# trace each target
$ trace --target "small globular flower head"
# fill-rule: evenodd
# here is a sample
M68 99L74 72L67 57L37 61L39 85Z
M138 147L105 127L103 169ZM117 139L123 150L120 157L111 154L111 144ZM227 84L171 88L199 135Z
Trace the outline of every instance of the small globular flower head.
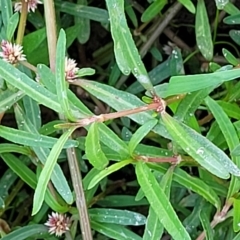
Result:
M53 211L51 216L49 213L48 218L48 220L44 225L48 227L49 228L49 232L50 234L54 234L59 237L67 231L69 231L70 223L71 223L69 217L68 218L65 214L55 213Z
M22 46L21 46L17 44L12 44L12 43L5 40L2 40L1 45L0 44L1 48L0 57L4 60L12 64L16 64L17 62L26 60L26 58L24 54L23 53Z
M66 57L65 60L65 76L66 80L72 80L77 77L77 73L79 69L77 66L76 68L77 64L75 61L76 60L71 59Z
M35 12L36 8L37 10L37 5L40 4L42 4L41 1L37 0L26 0L24 1L28 3L28 12L33 11L31 12ZM19 1L15 3L14 6L14 11L17 12L21 12L22 10L22 3L23 2Z

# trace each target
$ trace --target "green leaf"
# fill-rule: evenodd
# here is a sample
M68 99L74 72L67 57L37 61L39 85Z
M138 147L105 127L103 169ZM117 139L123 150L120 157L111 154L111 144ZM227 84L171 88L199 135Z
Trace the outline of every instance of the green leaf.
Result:
M129 160L120 161L120 162L113 164L110 166L104 169L100 172L95 174L95 175L91 180L88 186L88 189L90 189L94 187L97 184L105 177L118 170L124 167L129 164L133 163L134 161L133 159L129 159Z
M135 196L127 195L109 195L111 196L107 196L103 199L98 201L98 205L104 207L123 207L138 206L142 206L149 205L148 201L145 199L141 199L143 200L137 201L135 200Z
M88 131L87 138L86 136L85 148L86 154L89 161L93 166L99 170L103 169L104 168L108 165L108 160L105 155L101 148L99 134L98 123L94 122L95 123L92 123Z
M35 127L38 130L41 126L41 113L39 105L36 101L31 98L27 96L26 95L23 99L23 102L26 114L29 119Z
M28 146L40 147L47 148L52 148L55 143L56 145L57 140L58 139L42 135L37 135L34 133L32 133L7 127L5 126L0 126L0 136L12 142ZM64 146L64 148L77 147L78 143L74 140L68 140Z
M90 24L90 20L86 18L76 17L75 15L74 20L75 23L78 27L79 31L77 39L78 39L79 43L84 44L89 40L90 34L90 29L91 31ZM79 5L87 5L87 0L78 0L77 3Z
M65 62L66 42L66 37L65 33L63 29L61 29L59 35L58 42L57 40L56 60L56 90L58 98L59 103L61 106L65 117L74 122L76 119L73 115L70 108L69 101L67 95L67 84L65 77Z
M162 224L161 224L157 215L152 207L149 208L149 210L146 225L143 237L143 240L150 240L148 239L155 240L159 240L161 236L162 232Z
M198 0L196 14L195 30L197 45L200 51L206 60L211 60L213 56L213 46L211 32L211 28L208 19L208 15L206 9L204 0Z
M218 148L212 143L204 137L187 126L171 117L166 113L162 113L162 118L165 125L170 134L178 145L201 165L207 169L208 171L221 178L225 179L229 177L229 172L236 176L240 176L240 171L236 165L231 161L225 153Z
M224 10L225 12L231 15L235 15L240 13L240 11L233 3L229 2L225 5Z
M25 36L24 35L23 42L23 46L24 52L27 56L39 47L42 42L46 39L46 29L45 27L30 33Z
M35 193L34 192L33 206L32 215L35 215L40 209L42 205L47 187L47 185L50 179L55 165L56 165L58 157L65 143L68 139L68 137L72 134L75 129L75 127L68 129L65 133L64 132L52 149L47 159L43 169L38 180L38 182Z
M129 151L131 155L132 155L136 147L141 141L157 123L158 121L157 119L153 119L147 122L138 129L132 136L130 141L129 142Z
M175 47L172 51L170 58L169 69L170 67L170 75L172 76L179 75L183 75L184 73L184 69L182 56L181 51L179 48Z
M222 108L229 118L233 118L239 120L240 120L240 110L239 106L235 103L232 103L219 100L219 101L216 102L222 107Z
M235 147L239 144L239 140L238 135L232 123L221 107L212 99L208 96L205 100L206 103L216 120L220 128L229 147L229 151L233 151ZM240 185L239 179L237 178L232 178L231 180L229 189L228 194L229 197L233 195L235 192L239 191ZM232 157L233 162L238 166L240 166L240 157Z
M10 0L1 0L1 6L3 10L4 8L4 11L1 11L3 23L5 27L6 25L6 28L9 22L9 20L13 14L13 10L12 3Z
M6 36L8 41L11 42L12 39L14 35L14 33L17 27L19 19L19 13L17 12L11 16L7 25Z
M125 142L120 139L114 132L103 123L98 123L99 133L100 137L100 141L110 148L111 149L120 154L120 155L122 159L126 159L130 157L129 153L128 148Z
M67 97L68 99L71 103L71 109L74 114L75 117L78 118L83 118L87 117L92 114L90 110L85 106L73 92L68 89L67 92ZM55 76L51 70L46 66L42 64L38 64L37 68L38 70L38 75L39 73L41 83L43 83L53 94L57 94L56 87L57 89L55 78Z
M37 185L36 176L20 159L15 157L14 155L7 153L4 153L0 154L1 157L10 168L26 183L33 189L35 189L36 185Z
M2 143L4 144L0 144L0 153L7 153L14 152L19 153L25 155L31 155L32 152L29 147L16 145L14 144L4 143L6 144Z
M176 168L174 171L173 176L173 180L187 189L192 189L190 190L200 195L205 199L215 206L218 210L220 210L221 204L221 202L218 196L214 190L207 184L202 180L198 178L194 177L193 177L185 171L180 168ZM162 173L163 175L167 171L167 167L165 167L162 165L150 163L148 163L148 166L153 169Z
M62 170L58 164L56 164L54 168L53 172L51 176L51 180L55 188L64 200L69 204L71 204L73 200L73 198L71 190L65 177ZM37 130L34 126L29 120L23 112L23 110L18 106L20 105L16 105L14 111L15 109L15 114L17 122L19 128L38 136L39 134ZM48 157L51 151L47 148L42 148L41 146L39 147L32 147L33 150L37 157L43 165L45 164ZM67 141L71 141L73 140L69 140Z
M80 77L94 75L96 71L94 69L90 68L82 68L77 72L77 76Z
M131 21L135 28L138 28L138 21L135 11L134 12L132 4L131 2L127 0L125 3L125 10L127 15Z
M191 239L189 235L183 226L178 218L176 213L173 208L166 196L164 192L160 187L157 181L146 164L139 161L136 165L136 173L138 181L143 191L151 206L154 210L158 217L160 221L172 237L177 240L182 239L189 240Z
M142 86L147 90L152 91L153 87L146 70L143 64L140 56L137 49L127 24L124 12L124 0L106 0L108 10L110 19L111 27L111 32L114 43L114 52L117 63L119 67L123 74L128 75L132 72Z
M40 236L48 232L48 228L42 224L30 224L32 225L22 227L8 234L2 238L0 239L3 240L24 240L30 237L35 235Z
M186 93L199 90L210 87L216 87L220 85L226 81L229 81L238 78L240 75L240 69L232 69L234 70L218 71L213 73L193 75L181 76L177 76L171 77L168 87L168 91L167 92L168 96L177 94ZM211 81L208 80L211 79Z
M178 2L180 2L184 7L188 9L188 11L194 14L195 14L196 10L194 5L191 0L178 0Z
M149 239L153 240L157 240L161 238L162 234L163 234L164 228L159 219L157 214L156 214L154 210L150 205L146 226L144 231L143 240L147 240ZM160 185L168 198L169 200L172 182L173 170L175 168L170 167L164 175L161 180Z
M187 94L184 99L180 102L175 113L174 117L180 121L184 122L188 122L191 117L195 115L194 114L197 109L203 101L208 94L210 94L211 91L213 91L213 87L209 87L209 88L194 92L190 94Z
M15 93L8 89L3 92L1 92L0 97L0 113L4 112L12 107L12 105L21 99L25 94L23 92L19 91L15 92Z
M53 94L36 82L31 79L26 75L9 63L4 61L5 60L0 59L0 74L2 78L3 78L10 84L17 88L30 97L40 103L60 113L62 113L62 109L59 103L58 104L57 96Z
M240 225L239 227L240 219L240 214L239 216L240 208L240 200L238 199L234 199L233 204L233 228L235 232L236 232L240 231Z
M153 1L149 7L145 10L141 17L141 21L143 22L147 22L153 19L164 7L167 3L167 0L155 0L157 1Z
M239 13L231 16L229 16L223 19L223 22L226 24L235 25L236 24L240 24L240 14Z
M239 36L240 34L240 30L230 30L229 34L233 41L240 46L240 40Z
M162 81L170 76L169 59L161 63L149 72L149 76L152 83L154 85L161 83ZM143 86L139 84L140 83L136 81L127 88L126 91L131 93L133 94L137 94L144 90Z
M206 213L205 210L201 210L199 214L199 217L202 224L204 230L206 234L206 240L210 240L214 239L214 237L213 230L210 223L209 218Z
M120 240L141 240L141 237L136 234L128 229L120 225L108 223L101 223L93 221L91 221L91 227L96 231L103 234L111 239Z
M109 17L107 11L104 9L102 9L94 7L82 5L80 5L73 3L65 1L56 0L55 3L57 9L62 12L67 13L74 16L79 17L80 17L96 21L98 22L107 23L109 22Z
M105 209L99 208L89 209L89 215L91 220L98 222L108 223L112 223L122 225L126 225L139 226L144 225L146 221L146 217L143 215L142 214L126 210L111 209L109 208Z
M234 66L236 66L240 63L239 60L236 59L231 52L224 48L222 49L223 55L228 62L229 63L233 65Z

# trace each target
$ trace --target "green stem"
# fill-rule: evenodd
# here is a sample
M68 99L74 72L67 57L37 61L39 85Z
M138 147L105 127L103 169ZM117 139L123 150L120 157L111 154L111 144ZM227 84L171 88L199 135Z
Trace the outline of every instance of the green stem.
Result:
M28 10L28 2L25 2L25 0L22 0L22 9L19 23L17 35L16 42L17 44L22 45L23 38L24 36L26 23Z
M196 54L200 51L198 49L196 50L190 54L184 59L183 64L184 64L188 61Z

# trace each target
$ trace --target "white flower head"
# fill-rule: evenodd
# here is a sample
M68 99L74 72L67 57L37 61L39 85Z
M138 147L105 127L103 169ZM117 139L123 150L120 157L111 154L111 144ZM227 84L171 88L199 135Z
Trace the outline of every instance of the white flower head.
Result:
M36 8L37 10L37 5L40 4L42 4L42 2L38 0L26 0L24 1L28 3L28 12L33 11L31 12L35 12ZM17 12L21 12L22 10L22 3L23 2L19 1L15 3L14 6L14 11Z
M51 216L49 213L48 218L48 220L44 225L48 227L49 227L49 232L50 234L54 234L59 237L63 235L66 231L69 231L69 228L71 223L70 218L65 215L66 214L55 213L53 211Z
M77 73L79 70L78 66L77 68L77 62L76 64L75 60L71 59L66 57L65 60L65 76L66 80L71 80L77 77Z
M21 45L16 44L12 44L12 43L5 40L2 40L1 45L0 44L1 48L0 57L4 60L12 64L16 64L17 62L26 60L26 56L23 54L23 50Z

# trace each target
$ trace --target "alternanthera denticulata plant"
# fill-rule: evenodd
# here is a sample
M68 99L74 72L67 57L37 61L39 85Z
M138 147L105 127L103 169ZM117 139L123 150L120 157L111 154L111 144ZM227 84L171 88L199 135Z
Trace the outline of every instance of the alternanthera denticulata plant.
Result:
M0 229L1 239L52 239L63 237L67 239L144 239L235 239L239 239L239 178L240 174L239 141L239 108L240 86L237 80L240 74L239 65L238 37L239 31L231 25L239 24L240 11L237 4L215 0L213 17L207 13L208 1L198 0L196 4L191 1L154 1L145 3L119 0L107 0L102 3L79 0L71 2L59 0L31 1L19 1L1 0L0 5L0 121L0 162ZM189 32L195 36L190 48L184 35ZM220 22L231 31L224 33L228 40L222 39ZM181 17L188 12L193 22L185 23ZM188 26L187 31L182 34L182 26ZM164 43L162 34L168 38ZM223 45L222 53L217 49Z

